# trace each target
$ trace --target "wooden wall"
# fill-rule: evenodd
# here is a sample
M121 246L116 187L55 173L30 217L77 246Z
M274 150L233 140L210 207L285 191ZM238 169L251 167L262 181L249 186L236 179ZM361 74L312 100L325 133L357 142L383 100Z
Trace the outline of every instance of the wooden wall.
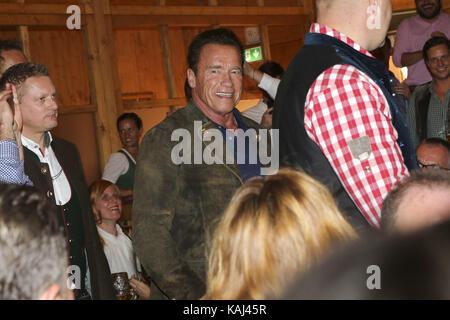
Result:
M122 111L138 113L143 119L145 132L165 118L171 108L185 105L184 84L186 77L186 56L189 43L198 32L212 27L223 26L233 29L245 44L244 27L259 26L265 40L262 44L272 60L277 61L285 68L302 45L304 36L314 18L313 0L0 0L0 39L18 38L25 34L24 42L30 53L30 61L43 63L48 67L58 92L58 100L60 108L59 125L53 133L74 142L79 148L88 183L98 178L110 153L116 151L120 146L115 126L115 120ZM78 4L82 10L82 30L68 30L65 26L67 5ZM248 106L261 95L255 83L245 78L242 106ZM393 1L394 10L405 10L414 8L414 0ZM449 0L442 0L446 11L450 10ZM257 68L261 63L254 63Z

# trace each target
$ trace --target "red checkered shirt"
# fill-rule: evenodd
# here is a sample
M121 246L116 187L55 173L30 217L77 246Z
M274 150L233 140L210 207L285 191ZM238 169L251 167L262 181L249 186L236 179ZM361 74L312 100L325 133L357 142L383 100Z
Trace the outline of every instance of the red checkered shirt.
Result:
M327 69L314 81L309 90L306 99L304 124L308 135L320 148L330 163L348 194L370 224L378 228L380 224L380 215L382 202L388 192L409 173L404 163L400 148L397 143L398 133L392 124L389 106L384 94L371 78L351 65L338 64ZM311 26L310 32L323 33L338 39L364 54L372 57L372 55L349 38L334 29L316 23ZM361 160L353 156L348 141L366 136L369 138L371 150L370 158Z

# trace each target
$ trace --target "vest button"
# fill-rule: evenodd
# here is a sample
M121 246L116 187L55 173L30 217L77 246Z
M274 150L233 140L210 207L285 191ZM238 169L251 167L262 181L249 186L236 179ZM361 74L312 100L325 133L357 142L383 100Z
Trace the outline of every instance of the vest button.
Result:
M53 196L53 192L49 191L47 191L47 197L50 198Z
M46 167L42 167L41 169L41 173L45 175L47 172L48 171Z

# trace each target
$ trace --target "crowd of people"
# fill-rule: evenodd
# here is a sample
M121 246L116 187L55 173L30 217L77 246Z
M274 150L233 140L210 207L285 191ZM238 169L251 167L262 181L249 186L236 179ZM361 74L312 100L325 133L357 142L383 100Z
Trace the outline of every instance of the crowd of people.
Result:
M49 133L59 124L56 91L46 66L28 61L18 43L0 40L0 299L120 299L111 277L125 272L136 299L184 299L435 298L450 298L450 291L430 274L436 271L449 278L450 162L450 16L442 11L441 0L416 0L418 15L401 22L393 49L387 35L392 13L391 0L378 0L374 27L368 20L368 0L316 0L317 18L306 35L304 44L285 70L277 63L269 60L258 69L245 62L243 45L231 29L219 28L200 32L188 46L186 91L189 95L187 106L176 111L143 135L143 121L134 113L121 114L116 123L123 148L112 154L100 179L87 186L76 145ZM264 94L256 106L242 113L235 109L241 98L244 75L256 81ZM389 70L387 61L392 54L395 65L409 67L408 78L403 84ZM409 272L397 277L413 261L420 261ZM383 272L383 287L379 286L376 272ZM367 270L374 270L373 283L369 283ZM123 216L130 224L118 224ZM407 283L407 276L413 277L415 284Z

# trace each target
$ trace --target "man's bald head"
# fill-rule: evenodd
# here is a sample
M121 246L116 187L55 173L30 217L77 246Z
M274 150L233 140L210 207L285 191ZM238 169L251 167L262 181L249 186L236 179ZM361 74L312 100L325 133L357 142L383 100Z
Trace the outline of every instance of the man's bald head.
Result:
M335 29L348 37L367 50L371 51L383 45L389 26L392 14L392 7L391 0L316 0L317 16L317 22Z

